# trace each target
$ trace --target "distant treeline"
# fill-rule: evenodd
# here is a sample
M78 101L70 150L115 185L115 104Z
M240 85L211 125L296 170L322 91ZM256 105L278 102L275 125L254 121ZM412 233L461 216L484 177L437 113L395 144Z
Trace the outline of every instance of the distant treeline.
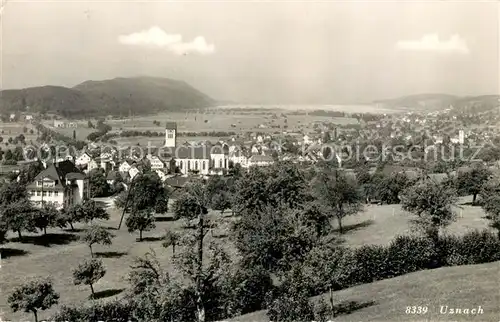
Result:
M106 142L112 138L123 137L135 137L139 136L150 137L163 137L166 133L162 131L151 131L123 130L125 131L111 133L107 132L94 132L90 134L87 138L92 141L97 141L99 138L102 142ZM236 135L236 132L216 131L204 131L202 132L181 132L177 133L177 137L225 137L232 136Z

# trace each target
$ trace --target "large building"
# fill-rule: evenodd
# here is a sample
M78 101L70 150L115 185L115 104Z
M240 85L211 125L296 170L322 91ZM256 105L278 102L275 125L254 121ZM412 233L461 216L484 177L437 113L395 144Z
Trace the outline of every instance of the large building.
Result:
M176 146L177 125L175 122L167 122L165 130L165 147L170 148L175 148Z
M52 203L58 209L80 203L88 196L88 184L84 174L70 161L65 161L51 164L44 170L36 176L33 182L26 187L29 193L30 199L35 205L40 206L47 203Z

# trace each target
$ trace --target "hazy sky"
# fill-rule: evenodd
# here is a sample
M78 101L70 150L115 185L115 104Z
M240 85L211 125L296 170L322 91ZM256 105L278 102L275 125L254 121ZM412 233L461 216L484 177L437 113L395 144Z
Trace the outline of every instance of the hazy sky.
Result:
M442 92L461 95L494 94L499 93L499 4L495 2L478 2L424 1L400 3L396 2L236 2L116 2L109 1L21 2L10 0L4 6L2 12L2 83L4 89L44 85L73 86L83 81L143 75L182 79L215 98L249 102L294 103L355 103L419 93Z

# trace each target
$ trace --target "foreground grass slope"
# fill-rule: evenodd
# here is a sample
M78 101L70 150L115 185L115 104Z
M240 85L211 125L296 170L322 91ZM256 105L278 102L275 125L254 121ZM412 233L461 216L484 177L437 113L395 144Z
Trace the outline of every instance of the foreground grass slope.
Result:
M333 293L334 301L340 302L349 301L355 301L359 303L375 302L371 305L350 314L336 317L335 321L434 321L499 321L498 304L500 300L499 284L500 280L500 261L486 264L449 267L423 271L346 289ZM473 308L482 307L484 314L478 315L460 315L440 314L440 306L447 306L451 308ZM269 321L264 310L227 320L231 322L265 322ZM405 314L406 306L424 306L428 308L428 313L420 315ZM324 294L324 299L328 302L328 295ZM317 302L321 296L311 299Z
M73 286L71 271L81 260L90 257L90 251L86 245L74 239L83 232L74 233L57 229L50 229L51 236L50 245L44 246L39 244L39 235L26 234L27 242L21 243L14 240L1 247L8 251L2 260L0 284L0 312L4 312L0 317L14 321L29 320L32 314L20 313L11 313L7 303L7 298L13 288L25 282L27 278L38 276L52 276L55 290L61 294L60 304L71 304L86 301L91 293L87 286ZM120 231L110 230L115 236L112 247L95 246L95 250L103 260L107 273L95 286L96 293L101 291L102 301L121 295L120 291L128 287L126 279L135 256L142 256L151 249L155 251L160 261L171 273L175 273L171 264L172 249L163 248L159 239L167 229L182 230L180 221L171 221L171 215L157 216L156 229L144 233L145 241L136 243L138 233L130 234L123 225ZM355 247L367 244L386 244L398 234L408 234L413 230L409 224L410 216L402 212L400 205L367 206L364 212L346 219L344 225L347 231L342 237L345 245ZM460 218L447 230L451 233L461 234L472 229L482 229L488 226L481 207L462 206ZM104 227L116 228L120 219L121 211L114 209L108 209L111 216L110 221L100 222ZM236 253L234 247L227 238L222 239L230 254ZM40 317L47 318L58 308L56 306L47 312L41 312ZM499 275L496 279L486 279L498 287ZM226 226L215 232L216 236L228 230ZM210 216L219 217L219 212L213 212ZM371 299L377 299L378 295L372 292ZM432 281L419 284L432 284L427 286L436 284ZM480 274L470 269L471 275ZM392 291L389 287L386 291L389 295ZM339 297L339 301L351 299ZM15 239L15 233L8 236ZM75 228L85 228L82 224ZM210 233L206 238L212 238Z

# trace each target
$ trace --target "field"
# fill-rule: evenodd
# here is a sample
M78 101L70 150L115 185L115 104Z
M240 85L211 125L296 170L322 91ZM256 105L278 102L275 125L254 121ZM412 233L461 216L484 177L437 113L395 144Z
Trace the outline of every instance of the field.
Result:
M25 135L25 140L28 145L31 141L35 142L36 138L37 138L36 129L30 124L22 122L10 122L6 123L0 122L0 136L3 138L2 145L7 146L5 143L7 143L10 136L13 140L17 136L21 134ZM27 127L27 131L25 134L23 131L23 127ZM31 128L35 132L31 135L30 133ZM4 149L6 148L1 147Z
M498 321L498 303L500 303L500 294L498 290L498 262L485 264L449 267L417 272L390 279L379 281L350 288L332 293L335 301L341 302L348 301L354 301L367 306L348 315L335 317L335 321L375 321L379 322L412 321ZM482 307L484 314L475 316L471 315L452 315L440 314L441 305L453 308L475 308ZM265 312L259 311L229 320L228 322L269 322ZM406 314L405 311L407 306L427 306L427 313L419 315ZM312 301L319 300L321 296L317 296ZM323 298L328 301L326 293Z
M71 271L80 261L91 256L87 246L75 240L82 231L76 233L54 229L47 232L51 234L51 244L43 245L44 238L29 234L24 243L16 242L14 234L9 236L15 239L3 246L4 250L1 270L0 289L3 294L9 294L13 288L32 276L52 276L55 288L61 295L60 304L78 303L86 300L91 292L86 286L74 286L72 282ZM159 238L167 228L182 229L180 221L172 221L169 215L157 218L156 228L152 231L143 233L147 240L136 243L137 234L129 234L124 226L118 231L112 228L117 227L121 213L115 209L109 209L111 219L101 224L110 228L116 236L110 248L96 246L95 251L100 253L108 272L95 286L96 293L107 299L118 296L127 285L126 277L135 256L141 256L151 249L155 251L160 261L173 273L170 263L172 249L163 249ZM402 212L399 206L367 206L365 212L347 219L345 223L346 233L344 237L346 245L355 246L366 244L385 244L398 234L402 234L411 230L408 221L410 216ZM463 206L460 219L450 227L450 233L461 233L470 229L488 227L483 213L480 207ZM22 313L12 314L7 305L7 296L1 296L0 301L0 312L5 312L1 317L16 321L31 318L30 314ZM383 286L368 286L367 290L372 287L371 293L358 292L366 296L386 301L385 296L390 297L389 293L383 293L381 297L375 294L375 290L382 290ZM208 234L207 238L216 238L226 230L228 226L214 232L214 237ZM236 253L230 243L224 243L231 255ZM55 309L38 314L47 319ZM397 314L393 312L391 318L398 321ZM210 217L219 217L219 213L211 213ZM387 285L388 281L381 281L379 285ZM469 279L466 285L473 286ZM389 288L383 292L393 292ZM394 294L405 290L402 288ZM427 289L433 285L425 285ZM407 294L408 304L411 302ZM423 289L420 294L426 294ZM406 297L400 297L400 301ZM403 276L400 280L407 278Z
M286 119L280 114L287 111L260 112L225 111L220 110L195 113L169 113L147 116L140 116L122 119L110 119L105 122L112 126L112 132L125 130L136 131L145 131L164 132L166 122L177 122L178 132L209 132L216 131L241 133L248 132L261 132L265 133L282 132L285 124L289 127L285 130L291 132L298 131L313 132L313 126L315 122L329 122L341 125L352 124L358 124L357 120L352 118L287 114ZM138 143L145 146L149 140L154 144L163 144L163 137L130 137L115 139L120 144L134 145ZM76 135L78 140L83 140L96 129L88 128L88 121L77 121ZM54 130L69 137L73 135L73 128L53 128L53 121L44 121L45 125ZM180 137L179 140L197 141L205 138L195 137ZM161 126L154 125L153 121L159 121ZM211 137L210 140L217 140L219 137Z

